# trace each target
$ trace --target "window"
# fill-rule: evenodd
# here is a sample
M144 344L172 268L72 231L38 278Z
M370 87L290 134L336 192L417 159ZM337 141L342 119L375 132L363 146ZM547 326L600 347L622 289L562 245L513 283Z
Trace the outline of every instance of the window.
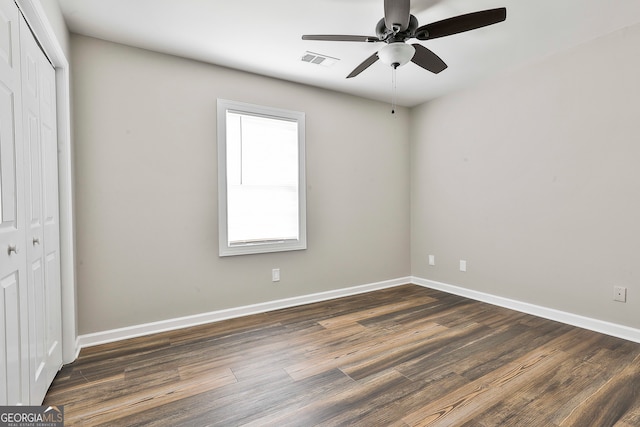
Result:
M219 255L225 256L306 249L305 146L305 113L277 109L219 99L217 109L218 137L218 151Z

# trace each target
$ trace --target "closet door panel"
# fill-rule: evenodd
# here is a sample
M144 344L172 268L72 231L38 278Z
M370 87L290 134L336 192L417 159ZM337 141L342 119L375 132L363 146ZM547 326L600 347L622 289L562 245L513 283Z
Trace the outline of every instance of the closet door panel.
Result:
M25 139L25 155L28 160L26 164L27 178L26 182L27 188L27 194L31 196L28 204L29 222L28 226L32 234L40 234L42 225L42 209L41 202L42 192L41 188L42 184L42 174L39 123L37 112L26 108L22 110L25 117L25 126L26 130Z
M22 124L18 121L21 108L19 103L21 87L20 74L18 21L15 6L10 0L1 0L0 5L0 143L0 229L8 233L7 229L18 229L18 213L19 181L16 175L17 171L17 164L22 160L18 157L17 146L20 135L17 131L21 129Z
M39 380L45 367L46 357L45 342L43 332L45 328L44 314L45 306L44 283L44 276L43 267L40 257L32 262L29 266L28 298L29 304L29 314L30 348L31 358L34 364L32 368L35 374L32 371L32 376Z
M48 386L62 365L61 297L60 259L59 204L58 181L58 153L56 120L55 71L44 55L40 55L40 66L38 78L39 91L40 131L42 170L42 228L44 240L42 244L44 267L44 286L45 308L44 313L45 321L46 377Z
M14 122L17 118L15 113L16 101L15 93L12 87L8 86L6 81L0 81L0 199L0 232L6 235L17 229L21 225L19 220L18 209L18 199L23 190L18 187L22 185L21 179L17 176L18 172L17 166L18 160L18 142ZM2 249L6 249L5 245Z
M40 87L40 95L41 141L43 185L42 211L44 240L43 247L45 267L44 271L45 275L44 281L46 302L45 316L47 328L46 339L48 377L51 382L62 365L61 294L59 202L58 181L58 152L56 118L55 71L42 55L41 60L42 65L39 83Z
M17 8L11 0L0 0L0 405L29 405L29 367L28 318L26 250L26 213L24 209L24 182L22 170L23 159L20 50L19 43L19 20Z
M13 131L14 126L15 92L16 86L20 91L19 80L19 62L16 57L18 53L18 40L16 15L2 1L0 9L0 137L3 142L0 148L0 224L5 224L16 221L17 216L16 183L15 173L16 169L15 138Z
M28 219L26 233L29 294L30 398L33 404L41 403L49 386L62 364L59 256L59 240L57 190L57 142L55 124L55 71L33 38L25 22L21 20L21 46L23 119L25 132L25 203Z
M28 355L23 353L22 342L23 337L19 326L22 322L21 318L23 311L21 306L19 274L14 273L0 279L0 308L4 314L0 319L0 351L2 355L2 368L0 372L0 402L4 405L28 404L27 378L23 375L27 370Z

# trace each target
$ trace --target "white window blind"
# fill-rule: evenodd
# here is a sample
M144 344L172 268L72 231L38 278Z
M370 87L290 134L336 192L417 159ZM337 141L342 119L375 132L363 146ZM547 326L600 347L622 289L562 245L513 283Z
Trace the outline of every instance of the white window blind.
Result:
M304 175L304 114L223 100L218 100L218 126L220 230L220 256L302 249L306 249Z

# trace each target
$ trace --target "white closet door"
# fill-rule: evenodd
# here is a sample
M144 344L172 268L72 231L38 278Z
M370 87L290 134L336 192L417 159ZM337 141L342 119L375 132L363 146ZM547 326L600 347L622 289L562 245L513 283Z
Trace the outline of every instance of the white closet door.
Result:
M12 0L0 0L0 405L29 404L29 371L28 314L25 236L26 230L24 206L23 154L22 147L21 85L19 35L19 14Z
M47 352L46 375L46 385L47 389L62 366L62 310L61 293L60 252L59 200L58 185L58 147L56 119L56 93L55 70L41 51L42 72L39 76L40 95L40 128L42 156L43 200L42 198L44 239L41 243L43 251L46 300L45 311L46 333L45 347ZM38 403L45 399L43 393Z
M21 19L20 35L22 80L22 116L23 120L25 183L27 281L28 286L30 374L30 400L33 405L41 403L49 386L62 364L60 278L58 207L57 154L57 139L55 125L55 71L35 41L26 23Z

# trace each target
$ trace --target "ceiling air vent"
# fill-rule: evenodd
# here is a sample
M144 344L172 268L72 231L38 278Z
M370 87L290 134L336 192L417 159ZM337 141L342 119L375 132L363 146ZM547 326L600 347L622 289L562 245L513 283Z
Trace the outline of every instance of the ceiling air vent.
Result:
M340 59L312 52L306 51L304 55L301 58L302 61L318 65L323 65L321 66L329 67L335 64Z

